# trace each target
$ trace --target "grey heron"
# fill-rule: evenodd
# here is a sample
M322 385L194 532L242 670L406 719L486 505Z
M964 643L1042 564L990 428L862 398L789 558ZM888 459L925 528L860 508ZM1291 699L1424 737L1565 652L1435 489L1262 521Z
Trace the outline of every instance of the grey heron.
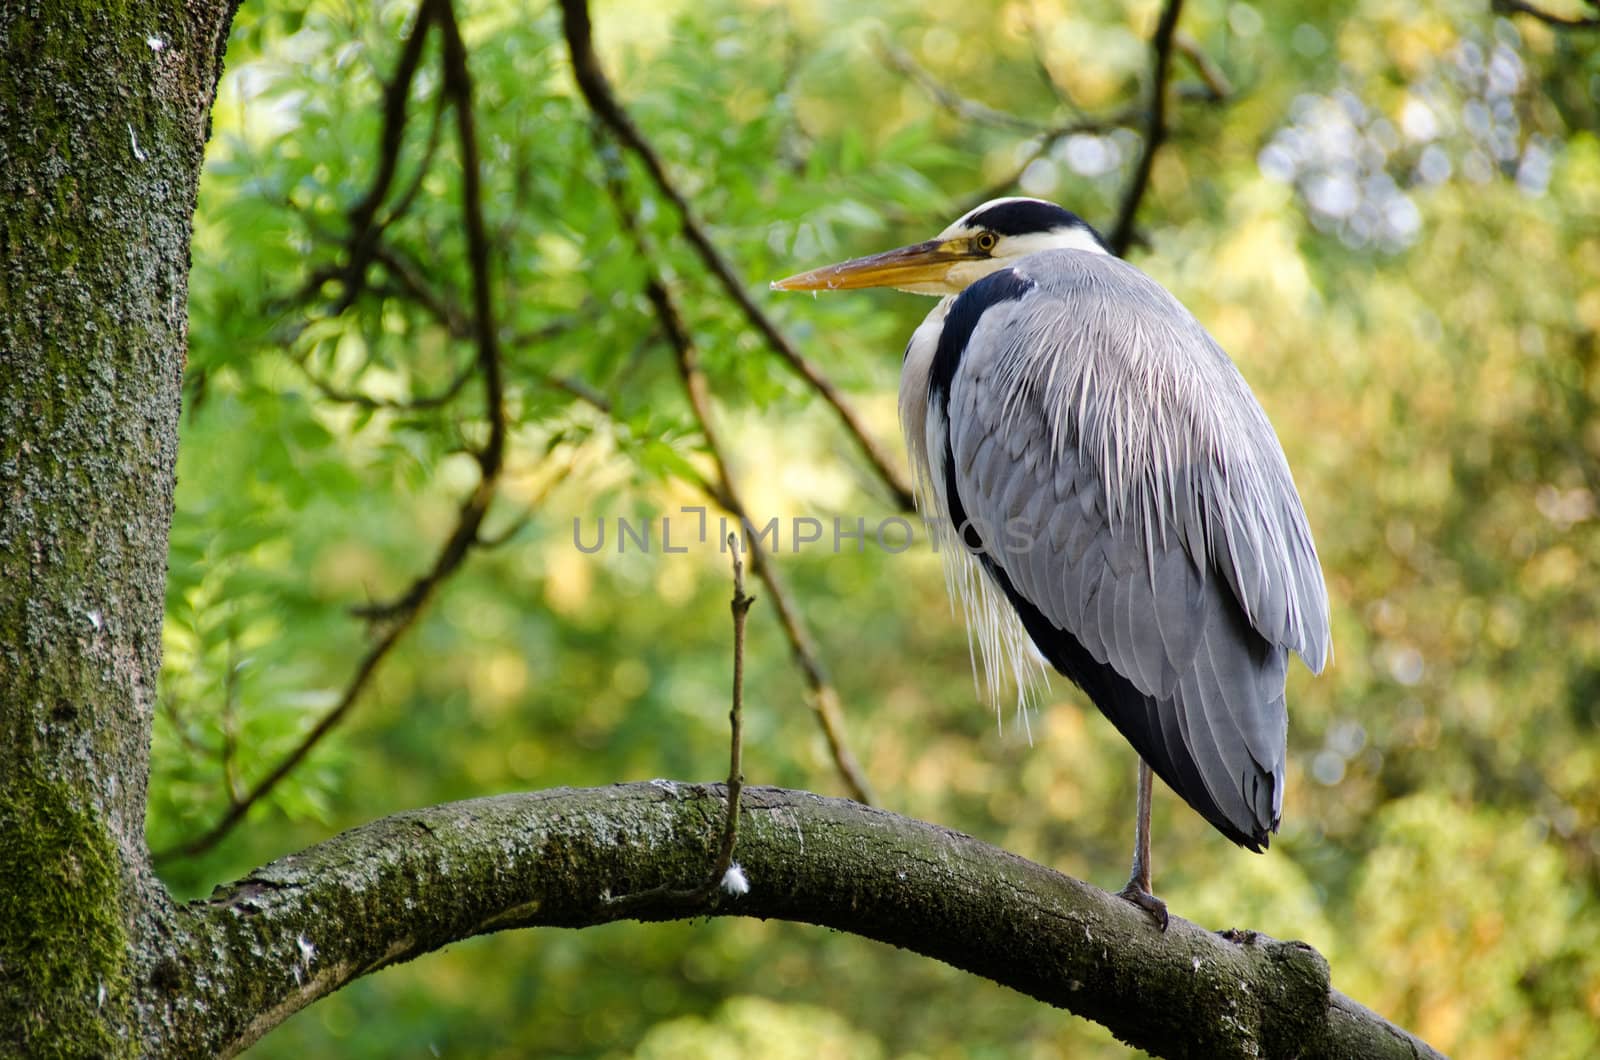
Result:
M1166 906L1150 892L1149 831L1152 770L1215 828L1245 848L1262 851L1281 822L1287 738L1286 675L1290 651L1320 674L1331 651L1327 595L1315 547L1285 456L1269 420L1229 357L1190 312L1161 285L1109 251L1101 237L1073 212L1036 198L1003 198L973 208L932 240L798 274L772 284L776 289L822 291L888 286L941 299L910 338L902 369L899 406L922 509L933 531L956 547L941 549L991 683L1004 672L1026 685L1043 672L1038 655L1077 685L1133 746L1141 759L1132 875L1122 894L1166 928Z

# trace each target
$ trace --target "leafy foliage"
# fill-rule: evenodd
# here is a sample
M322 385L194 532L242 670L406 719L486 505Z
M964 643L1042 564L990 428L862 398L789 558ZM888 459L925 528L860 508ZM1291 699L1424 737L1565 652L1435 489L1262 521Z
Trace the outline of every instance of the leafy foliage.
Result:
M1187 5L1181 26L1226 73L1235 95L1211 104L1181 61L1171 141L1157 158L1135 260L1188 303L1239 363L1279 428L1316 531L1334 600L1336 666L1321 680L1291 677L1290 784L1283 835L1264 859L1234 849L1168 795L1156 798L1156 888L1179 915L1309 940L1331 958L1336 985L1457 1056L1580 1056L1600 1050L1600 706L1600 619L1595 598L1600 384L1600 48L1531 22L1494 19L1483 5L1209 3ZM465 6L513 441L491 532L531 517L501 548L476 552L386 663L350 718L215 851L163 865L174 885L195 890L323 834L402 807L511 789L716 774L722 761L727 680L726 556L695 537L707 456L643 288L644 268L604 188L619 170L655 262L689 316L749 506L785 521L780 563L842 695L854 747L887 807L956 826L1102 885L1120 883L1133 795L1133 755L1064 681L1023 729L976 706L964 641L926 547L890 555L870 535L891 511L865 462L808 389L764 347L679 236L679 219L640 170L599 132L572 85L556 12L486 0ZM190 364L149 828L158 850L195 835L298 742L347 683L370 632L348 609L396 594L425 569L476 474L467 450L486 434L480 380L431 408L474 357L457 315L470 305L458 154L443 107L436 39L413 85L382 261L348 311L337 310L352 208L372 185L387 79L414 9L319 0L293 10L240 10L196 222ZM618 91L721 248L754 287L774 276L935 232L981 190L1010 180L1106 222L1139 145L1133 126L1049 136L1051 129L1136 102L1154 8L1054 3L833 5L721 0L672 12L599 7L596 31ZM790 925L732 922L486 938L363 982L293 1020L254 1052L612 1055L733 1055L791 1033L846 1055L1118 1055L1105 1033L916 958ZM761 295L765 306L889 439L898 351L926 305L892 293L800 299ZM751 613L745 767L752 782L841 790L769 604ZM884 57L888 41L955 93L1040 123L1041 136L953 114ZM620 519L653 525L652 551L617 550ZM823 542L791 552L791 518L823 519ZM1368 200L1405 238L1359 233ZM833 518L870 536L832 549ZM593 555L575 545L601 523L612 535ZM662 518L688 553L663 552Z

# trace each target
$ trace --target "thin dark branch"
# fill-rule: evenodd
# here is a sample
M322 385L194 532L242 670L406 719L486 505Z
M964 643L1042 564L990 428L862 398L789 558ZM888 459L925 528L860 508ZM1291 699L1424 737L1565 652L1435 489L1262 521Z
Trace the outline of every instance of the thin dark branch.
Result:
M240 798L231 798L228 809L213 826L194 839L153 853L152 858L158 864L171 859L197 856L215 846L244 818L251 808L269 793L297 767L326 734L340 723L363 691L385 656L410 625L417 612L412 612L390 626L383 636L368 649L339 700L277 765Z
M471 329L477 348L475 366L485 385L485 414L490 426L488 442L474 453L481 471L479 483L460 506L456 526L440 550L430 570L394 601L362 609L365 616L382 624L382 633L366 652L337 703L242 798L234 800L218 822L194 840L154 855L157 861L176 856L193 856L211 848L229 833L253 807L275 789L348 714L392 648L417 619L438 589L460 566L479 541L483 522L495 497L503 465L507 425L500 355L493 311L488 242L483 218L481 178L466 54L450 0L423 0L416 22L420 28L437 19L442 29L445 90L454 110L463 168L463 213L473 285L473 311Z
M1193 68L1204 86L1205 99L1211 102L1220 102L1232 96L1233 86L1220 66L1214 61L1193 36L1179 30L1173 37L1174 46Z
M475 337L469 315L448 295L431 287L419 266L395 248L379 241L374 251L374 258L393 274L407 295L421 306L454 338L467 339ZM540 326L505 336L503 344L513 349L544 344L584 323L593 312L587 313L581 308L574 315L552 321ZM604 394L583 380L548 372L536 366L529 366L542 384L567 393L610 414L611 402Z
M313 387L327 400L371 410L424 411L440 408L452 402L476 373L476 364L465 365L441 391L405 399L394 399L375 397L364 392L340 388L318 375L310 366L305 356L293 358Z
M476 370L485 383L485 414L491 432L485 445L473 453L481 470L480 483L460 508L457 525L436 559L433 569L394 601L357 608L356 613L371 620L387 620L419 610L441 582L455 572L478 541L480 528L496 493L503 464L507 430L502 363L494 314L489 242L483 214L480 162L472 103L472 88L465 50L451 0L423 0L434 8L443 36L444 91L450 96L455 117L463 172L463 220L466 231L473 300L470 328L476 347Z
M749 543L752 567L766 587L797 662L812 693L812 703L837 769L854 798L870 804L875 796L845 736L843 713L838 694L820 661L820 657L793 604L781 577L765 551L753 537ZM698 352L668 291L653 277L645 290L662 321L675 352L679 372L717 468L719 491L712 497L743 524L750 524L749 509L744 505L729 469L724 450L712 426L709 391L698 362Z
M478 365L486 386L486 413L490 423L490 439L477 456L485 481L494 482L503 462L507 426L502 368L493 308L490 269L490 248L483 212L481 171L472 100L472 88L466 53L451 0L432 0L443 32L444 50L445 91L452 96L463 169L463 207L473 291L473 322L478 352Z
M1141 108L1133 105L1104 118L1082 118L1050 129L1037 139L1032 147L1009 174L969 197L963 204L943 210L939 215L940 221L965 213L987 201L1014 189L1029 166L1037 159L1047 154L1061 141L1070 136L1082 133L1102 133L1129 126L1140 116Z
M646 294L674 352L680 379L716 470L715 480L700 483L708 496L747 527L752 523L713 420L709 387L699 361L699 352L676 304L650 264L653 258L627 200L621 172L615 165L607 168L606 186L623 229L633 243L640 260L646 263ZM765 586L811 694L812 704L837 769L853 797L868 804L874 800L871 788L845 736L842 705L811 639L790 599L781 577L754 536L749 541L752 567Z
M439 146L443 125L443 117L448 97L442 93L436 99L424 150L415 172L393 207L389 210L379 226L380 233L407 214L421 190Z
M440 324L452 338L469 339L473 337L473 326L468 314L448 295L434 288L425 277L423 269L399 250L380 240L374 245L373 256L394 278L404 292Z
M1502 14L1522 14L1562 30L1592 31L1600 28L1600 17L1566 16L1557 15L1520 0L1491 0L1491 8L1494 12Z
M1175 32L1182 6L1182 0L1166 0L1151 42L1151 76L1142 150L1123 193L1117 217L1108 240L1112 252L1124 256L1133 242L1136 216L1148 186L1155 155L1168 135L1166 99Z
M873 42L878 55L887 64L919 85L937 105L964 121L1031 135L1044 135L1050 132L1050 127L1035 120L995 108L963 96L946 87L935 75L925 69L909 54L886 39L880 38Z
M591 406L608 417L613 415L614 407L609 397L585 381L575 377L552 373L542 373L539 380L547 386L561 391Z
M684 196L670 179L660 157L617 100L593 49L592 27L586 0L562 0L563 25L578 86L593 113L625 147L639 158L661 194L671 202L678 215L682 233L708 269L773 352L786 362L834 409L891 494L895 503L907 511L915 506L909 483L867 430L864 423L836 386L791 343L766 313L757 306L731 266L712 243Z
M225 789L231 802L236 803L242 798L238 773L238 686L241 663L237 653L237 631L230 628L227 643L227 670L224 678L223 705L221 720L221 764Z
M411 32L404 42L395 73L386 86L384 96L384 123L379 148L378 167L372 184L365 196L352 207L349 214L348 260L342 271L344 289L334 315L352 306L360 296L380 228L375 223L378 211L394 180L404 139L410 92L435 12L431 3L423 2L419 7Z

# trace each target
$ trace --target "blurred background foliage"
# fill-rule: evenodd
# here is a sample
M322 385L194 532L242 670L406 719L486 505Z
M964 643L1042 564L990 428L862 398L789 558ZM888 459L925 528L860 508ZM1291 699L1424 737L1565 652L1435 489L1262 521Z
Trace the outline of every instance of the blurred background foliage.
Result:
M1333 599L1336 663L1322 679L1292 673L1289 781L1283 834L1263 858L1236 850L1166 792L1155 803L1156 889L1181 916L1308 940L1330 957L1337 987L1462 1057L1593 1056L1600 1047L1600 604L1595 585L1600 468L1600 41L1494 15L1481 0L1251 3L1193 0L1179 25L1216 71L1176 56L1172 138L1157 158L1133 259L1179 295L1232 353L1278 427L1316 532ZM196 220L190 360L149 832L158 850L198 835L337 701L370 634L349 608L398 593L429 564L478 472L466 448L485 437L479 381L437 409L383 407L446 388L474 355L404 288L405 267L455 305L470 305L457 148L441 113L437 33L415 79L395 195L412 204L383 234L396 262L342 315L315 270L342 262L351 208L372 184L388 78L414 7L318 0L246 5L236 18ZM705 503L685 473L710 465L642 286L646 272L603 190L609 147L574 89L556 9L512 0L461 4L472 70L512 426L507 475L488 530L515 529L502 547L473 553L378 673L346 723L215 849L162 863L171 884L190 895L337 830L404 807L497 792L662 776L712 780L725 769L729 564L679 506ZM754 295L892 445L898 355L927 302L886 291L812 300L767 294L766 279L933 234L988 188L1053 197L1105 227L1138 149L1137 127L1051 136L1075 119L1113 116L1141 99L1153 2L599 3L597 39L619 94ZM251 1056L944 1057L1124 1055L1101 1029L942 966L859 939L790 924L726 921L496 935L363 980L273 1032ZM851 742L885 807L964 830L1103 886L1121 884L1133 801L1133 754L1063 680L1023 727L980 706L934 555L824 540L793 554L786 522L779 561L841 693ZM882 521L897 512L826 406L764 347L677 234L678 217L629 161L628 193L698 342L748 506L758 518ZM768 600L751 616L745 758L749 781L843 792ZM653 520L654 549L616 551L620 519ZM1018 117L1011 125L935 98L915 70L950 92ZM664 517L687 553L661 552Z

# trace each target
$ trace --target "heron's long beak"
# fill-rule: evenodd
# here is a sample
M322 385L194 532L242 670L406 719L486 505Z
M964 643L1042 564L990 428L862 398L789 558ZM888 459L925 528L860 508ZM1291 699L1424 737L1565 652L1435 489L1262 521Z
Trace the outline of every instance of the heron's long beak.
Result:
M770 286L776 290L799 291L844 290L878 287L909 288L918 285L939 284L951 266L970 257L959 243L935 239L873 255L826 266L773 282Z

